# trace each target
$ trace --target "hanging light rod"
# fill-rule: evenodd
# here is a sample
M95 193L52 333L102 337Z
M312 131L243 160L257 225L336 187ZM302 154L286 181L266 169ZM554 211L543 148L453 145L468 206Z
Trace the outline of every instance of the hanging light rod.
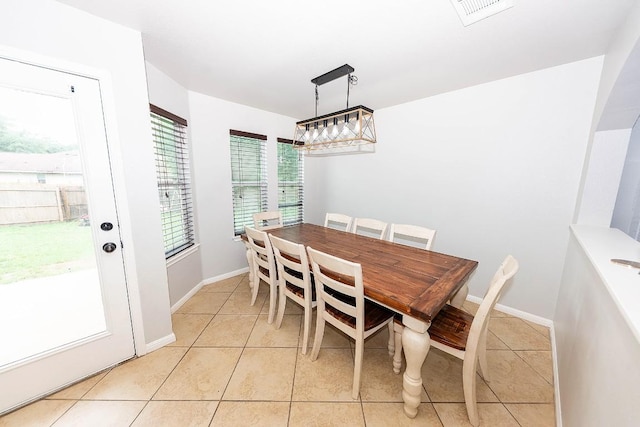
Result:
M356 70L351 66L347 64L339 67L333 70L319 76L311 80L312 83L316 85L321 85L328 82L332 81L338 78L342 77L351 73Z

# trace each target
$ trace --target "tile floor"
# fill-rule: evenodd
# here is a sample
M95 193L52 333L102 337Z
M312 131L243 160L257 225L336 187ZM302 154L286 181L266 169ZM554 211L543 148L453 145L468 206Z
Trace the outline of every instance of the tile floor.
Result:
M302 310L289 301L281 330L267 324L267 287L263 283L255 306L251 306L247 275L244 274L204 287L172 316L177 341L171 345L118 366L0 418L0 426L269 426L468 426L462 388L462 362L434 349L430 351L423 368L424 390L418 416L412 420L403 415L402 376L393 374L391 360L387 351L387 328L366 342L360 400L352 400L353 345L349 339L328 325L318 360L311 363L309 356L301 354ZM494 311L490 324L488 360L492 381L486 382L478 376L477 394L481 423L485 426L555 426L553 374L549 329ZM464 307L473 313L477 305L467 302Z

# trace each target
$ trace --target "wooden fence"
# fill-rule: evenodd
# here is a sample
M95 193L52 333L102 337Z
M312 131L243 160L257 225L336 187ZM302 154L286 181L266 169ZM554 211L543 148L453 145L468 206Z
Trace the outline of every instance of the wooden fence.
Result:
M88 214L86 197L83 186L62 186L46 184L0 183L0 225L74 220L79 219Z

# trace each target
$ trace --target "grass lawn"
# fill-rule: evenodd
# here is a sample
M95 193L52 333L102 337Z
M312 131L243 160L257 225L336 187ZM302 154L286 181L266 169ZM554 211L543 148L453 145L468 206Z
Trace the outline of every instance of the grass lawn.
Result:
M77 221L64 222L16 225L0 225L0 285L15 282L26 279L48 276L90 268L95 265L94 250L90 227L80 225Z

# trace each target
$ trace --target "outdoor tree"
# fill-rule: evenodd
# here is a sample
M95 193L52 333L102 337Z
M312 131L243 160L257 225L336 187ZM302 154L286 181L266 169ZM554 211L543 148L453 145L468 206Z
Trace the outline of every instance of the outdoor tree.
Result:
M43 137L39 135L32 134L27 131L13 127L10 119L0 115L0 152L29 153L55 153L69 150L69 147L62 145L48 137Z

